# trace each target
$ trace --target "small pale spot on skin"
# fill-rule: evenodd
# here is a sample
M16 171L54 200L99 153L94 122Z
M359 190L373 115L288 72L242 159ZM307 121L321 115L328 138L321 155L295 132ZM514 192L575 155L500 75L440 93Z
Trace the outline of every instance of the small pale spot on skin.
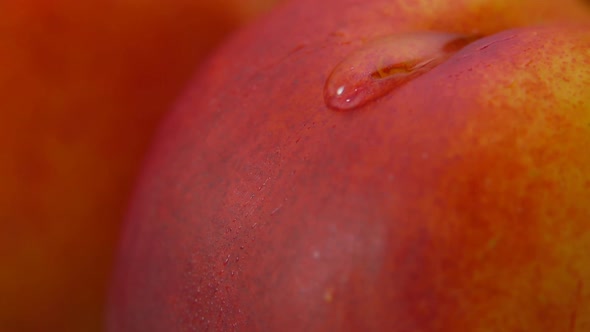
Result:
M331 303L333 301L334 289L332 288L327 288L324 294L324 301L327 303Z
M320 252L316 250L312 253L312 257L315 259L319 259L320 257Z

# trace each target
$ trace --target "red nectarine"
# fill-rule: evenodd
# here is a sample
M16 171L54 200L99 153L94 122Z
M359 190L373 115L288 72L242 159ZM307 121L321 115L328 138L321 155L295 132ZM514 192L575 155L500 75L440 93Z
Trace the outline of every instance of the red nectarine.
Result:
M590 129L590 26L587 15L575 1L441 0L422 1L384 0L300 0L291 2L231 39L203 68L187 94L163 124L143 174L127 220L111 296L108 323L109 331L559 331L590 331ZM446 33L480 38L444 52ZM368 100L350 107L334 107L331 97L342 95L344 106L359 96ZM370 90L382 80L397 79L420 67L420 75L406 75L402 81ZM419 31L443 32L436 38L417 40L429 34L406 34ZM421 60L441 57L431 66Z

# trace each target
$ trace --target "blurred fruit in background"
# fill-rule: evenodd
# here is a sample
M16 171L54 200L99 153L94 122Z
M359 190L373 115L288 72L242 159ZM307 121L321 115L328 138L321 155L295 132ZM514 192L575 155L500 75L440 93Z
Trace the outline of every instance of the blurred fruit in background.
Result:
M159 119L180 92L198 64L215 45L233 29L269 8L276 0L159 0L57 1L28 0L0 2L0 101L0 220L3 230L0 236L0 330L4 332L23 331L100 331L102 327L103 303L119 226L137 169Z

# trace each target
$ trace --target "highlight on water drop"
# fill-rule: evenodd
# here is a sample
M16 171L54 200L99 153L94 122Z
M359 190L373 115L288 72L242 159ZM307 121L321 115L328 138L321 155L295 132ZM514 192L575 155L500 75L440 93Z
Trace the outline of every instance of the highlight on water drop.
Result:
M349 110L358 108L387 94L397 87L439 65L465 46L479 38L479 37L451 33L437 32L414 32L389 36L370 42L350 55L337 65L327 79L324 89L324 96L326 104L329 108L336 110Z

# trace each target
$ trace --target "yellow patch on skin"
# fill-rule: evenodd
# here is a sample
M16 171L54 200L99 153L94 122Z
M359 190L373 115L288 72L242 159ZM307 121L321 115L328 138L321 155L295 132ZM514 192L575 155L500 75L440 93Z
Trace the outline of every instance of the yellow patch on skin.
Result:
M546 22L548 18L555 19L566 19L571 20L576 19L585 20L589 17L588 11L583 5L581 1L575 0L551 1L540 2L536 0L511 1L507 0L462 0L452 1L430 0L407 0L399 2L399 10L414 18L414 22L421 25L414 28L429 29L467 33L492 34L510 28ZM528 15L521 15L524 11Z
M590 120L590 94L586 88L590 84L589 44L582 42L584 35L571 28L547 30L539 28L537 33L520 31L517 39L484 51L495 53L486 58L484 53L478 54L483 61L476 61L484 67L473 69L474 74L460 83L474 87L469 91L476 102L469 107L480 107L465 113L465 127L453 142L447 155L462 157L451 165L439 185L440 206L433 217L432 231L437 237L438 247L445 250L441 257L457 257L453 267L445 269L443 285L461 285L463 300L471 318L457 318L455 330L482 331L486 328L499 327L503 330L562 331L584 330L590 328L590 290L582 284L584 280L590 280L590 266L587 261L587 254L590 250L590 189L587 184L590 180L590 128L586 125Z

